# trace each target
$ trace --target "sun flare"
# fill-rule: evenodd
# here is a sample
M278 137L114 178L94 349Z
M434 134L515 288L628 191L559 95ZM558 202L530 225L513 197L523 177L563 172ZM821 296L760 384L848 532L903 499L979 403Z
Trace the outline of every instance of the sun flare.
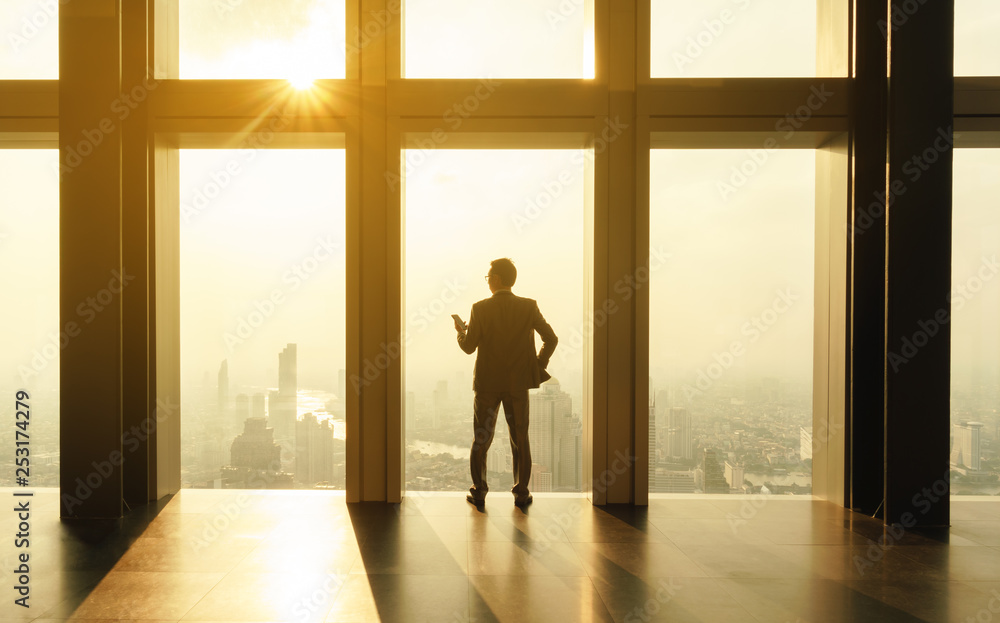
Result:
M311 89L314 85L315 79L307 76L298 76L294 77L290 77L288 80L292 87L298 90L306 90Z

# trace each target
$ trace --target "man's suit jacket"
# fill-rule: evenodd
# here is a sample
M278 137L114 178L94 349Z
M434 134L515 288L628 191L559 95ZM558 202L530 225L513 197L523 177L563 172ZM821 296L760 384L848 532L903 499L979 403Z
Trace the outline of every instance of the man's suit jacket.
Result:
M540 383L551 378L545 370L558 341L555 334L540 312L535 300L516 296L508 290L501 290L473 305L466 333L458 333L458 343L464 352L471 354L478 348L474 371L473 389L477 391L517 391L540 387ZM536 357L534 337L536 331L542 336L543 347Z

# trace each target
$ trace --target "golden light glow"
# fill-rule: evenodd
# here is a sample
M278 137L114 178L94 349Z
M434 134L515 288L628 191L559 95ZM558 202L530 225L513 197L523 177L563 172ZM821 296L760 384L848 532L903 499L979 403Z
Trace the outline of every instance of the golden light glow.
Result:
M584 79L594 79L596 75L596 55L594 37L594 32L592 28L588 28L584 34L584 45L583 76Z
M289 83L297 90L310 90L314 85L315 79L307 76L295 76L288 79Z

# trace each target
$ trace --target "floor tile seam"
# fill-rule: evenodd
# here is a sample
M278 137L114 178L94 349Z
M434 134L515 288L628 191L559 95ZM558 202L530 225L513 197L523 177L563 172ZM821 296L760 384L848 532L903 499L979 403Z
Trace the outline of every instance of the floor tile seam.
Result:
M80 598L77 607L82 604L84 599L99 585L100 580L92 582L88 581L88 585L73 592L71 595L56 603L36 617L30 620L44 619L63 620L67 620L66 617L56 617L48 615L62 606L79 596Z
M617 620L612 613L609 605L595 583L593 578L589 574L586 576L594 595L596 595L604 609L604 611L608 618L617 623Z
M647 528L654 530L656 534L667 542L670 542L669 536L664 531L654 524L650 522L647 522ZM649 534L648 530L646 534Z
M224 579L246 560L259 548L263 545L263 539L259 541L237 560L225 571L223 579Z
M674 554L681 556L686 562L694 565L703 570L691 556L682 550L674 543L662 543L662 545L669 545L677 550ZM583 560L583 557L578 548L574 545L574 549L579 557ZM639 543L645 551L651 543ZM579 543L579 545L595 545L596 543L584 542L586 543ZM691 577L703 577L701 576L688 576ZM605 556L603 556L607 560L611 560ZM653 545L660 544L658 543L654 543ZM586 565L583 566L586 570Z
M464 575L469 578L478 577L501 577L524 578L585 578L592 579L585 569L578 573L571 573L573 574L546 572L545 573L535 572L529 572L517 574L506 573L474 572L471 571ZM420 575L432 575L430 574L417 574Z
M188 614L190 614L204 600L217 588L221 585L232 572L232 569L229 572L223 573L219 580L215 583L197 600L176 620L179 622L184 621Z
M573 554L576 565L583 573L583 575L589 575L583 560L572 544L568 544ZM475 574L471 573L472 567L472 548L467 548L468 556L468 575L494 575L492 574ZM533 559L537 559L539 554L543 554L546 550L542 552L535 552L524 550L524 554ZM583 577L576 575L571 576L558 576L561 577ZM522 574L525 575L539 575L537 574ZM573 564L571 561L567 564Z
M722 580L730 580L734 578L722 577L700 577L672 576L673 577L678 577L684 580L690 579L707 580L713 584L717 591L720 590L735 604L744 612L745 617L739 620L747 621L757 620L745 605L733 595L728 592L722 584ZM678 594L683 591L684 585L680 584ZM765 623L773 623L773 621L768 621Z
M727 582L732 583L737 583L748 580L754 581L760 579L766 580L770 578L730 578L717 578L716 583L722 590L725 594L744 610L750 618L746 620L756 621L759 623L774 623L772 618L765 619L761 619L755 615L743 601L731 590L726 585ZM726 582L720 581L725 580Z
M172 573L199 573L194 572L152 571L115 571L111 570L94 584L78 591L71 596L55 605L41 614L37 619L49 619L61 621L74 621L105 620L107 619L89 619L73 616L89 595L93 594L94 590L112 573L143 574ZM50 613L78 595L83 595L69 615L60 617L48 616ZM218 584L222 582L226 575L219 572L203 572L202 575L220 575L219 580L208 589L198 600L195 605L211 592ZM189 608L179 619L143 619L158 621L180 621L190 610ZM114 619L131 621L134 619Z
M353 576L419 576L424 577L431 576L454 577L471 577L469 571L460 570L453 572L442 571L441 569L434 569L426 572L412 571L401 572L403 571L381 571L365 570L357 572L351 572L346 575ZM488 574L474 574L477 575L490 575Z
M342 578L335 592L332 596L329 602L329 606L318 620L323 622L327 621L337 605L337 603L347 584L351 577L350 570L346 573L340 574L336 574L337 578ZM326 575L330 575L328 572Z

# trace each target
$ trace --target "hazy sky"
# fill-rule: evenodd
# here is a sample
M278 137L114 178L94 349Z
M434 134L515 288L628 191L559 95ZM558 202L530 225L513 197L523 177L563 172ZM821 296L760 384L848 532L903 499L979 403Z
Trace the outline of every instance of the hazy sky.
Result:
M960 384L963 378L973 379L977 372L988 375L984 382L996 384L1000 376L1000 276L984 268L990 259L1000 260L1000 176L1000 149L960 149L955 152L954 168L955 202L953 217L953 262L952 279L955 298L964 302L955 306L952 329L952 368L954 381ZM975 279L982 276L989 276L978 293L974 291L978 286ZM955 289L960 286L966 287L964 292Z
M181 291L182 373L186 382L200 382L205 371L210 372L213 384L221 359L229 359L230 383L277 386L277 354L289 343L297 343L300 385L335 389L338 370L345 367L345 159L343 150L261 150L181 150Z
M651 76L656 77L757 77L816 76L816 3L799 0L700 0L696 3L685 0L652 0L652 20L656 35L651 37Z
M345 78L345 19L344 0L244 0L230 3L201 0L180 0L180 77L188 79L249 78Z
M31 390L59 388L58 351L49 337L59 332L59 264L58 178L54 170L57 160L57 150L0 150L0 275L0 291L5 292L4 303L0 309L0 326L3 333L0 355L0 383L7 388L25 387ZM24 367L25 374L18 374L19 365Z
M405 2L405 59L404 76L411 78L589 78L593 77L593 38L586 27L586 4L593 0L411 0Z
M743 186L728 188L733 167L744 167L750 155L744 150L654 150L651 155L650 247L670 255L660 269L650 272L650 373L657 385L680 376L686 381L696 370L706 370L736 344L740 344L724 377L732 382L745 373L811 379L812 353L814 232L814 152L810 150L777 150Z

